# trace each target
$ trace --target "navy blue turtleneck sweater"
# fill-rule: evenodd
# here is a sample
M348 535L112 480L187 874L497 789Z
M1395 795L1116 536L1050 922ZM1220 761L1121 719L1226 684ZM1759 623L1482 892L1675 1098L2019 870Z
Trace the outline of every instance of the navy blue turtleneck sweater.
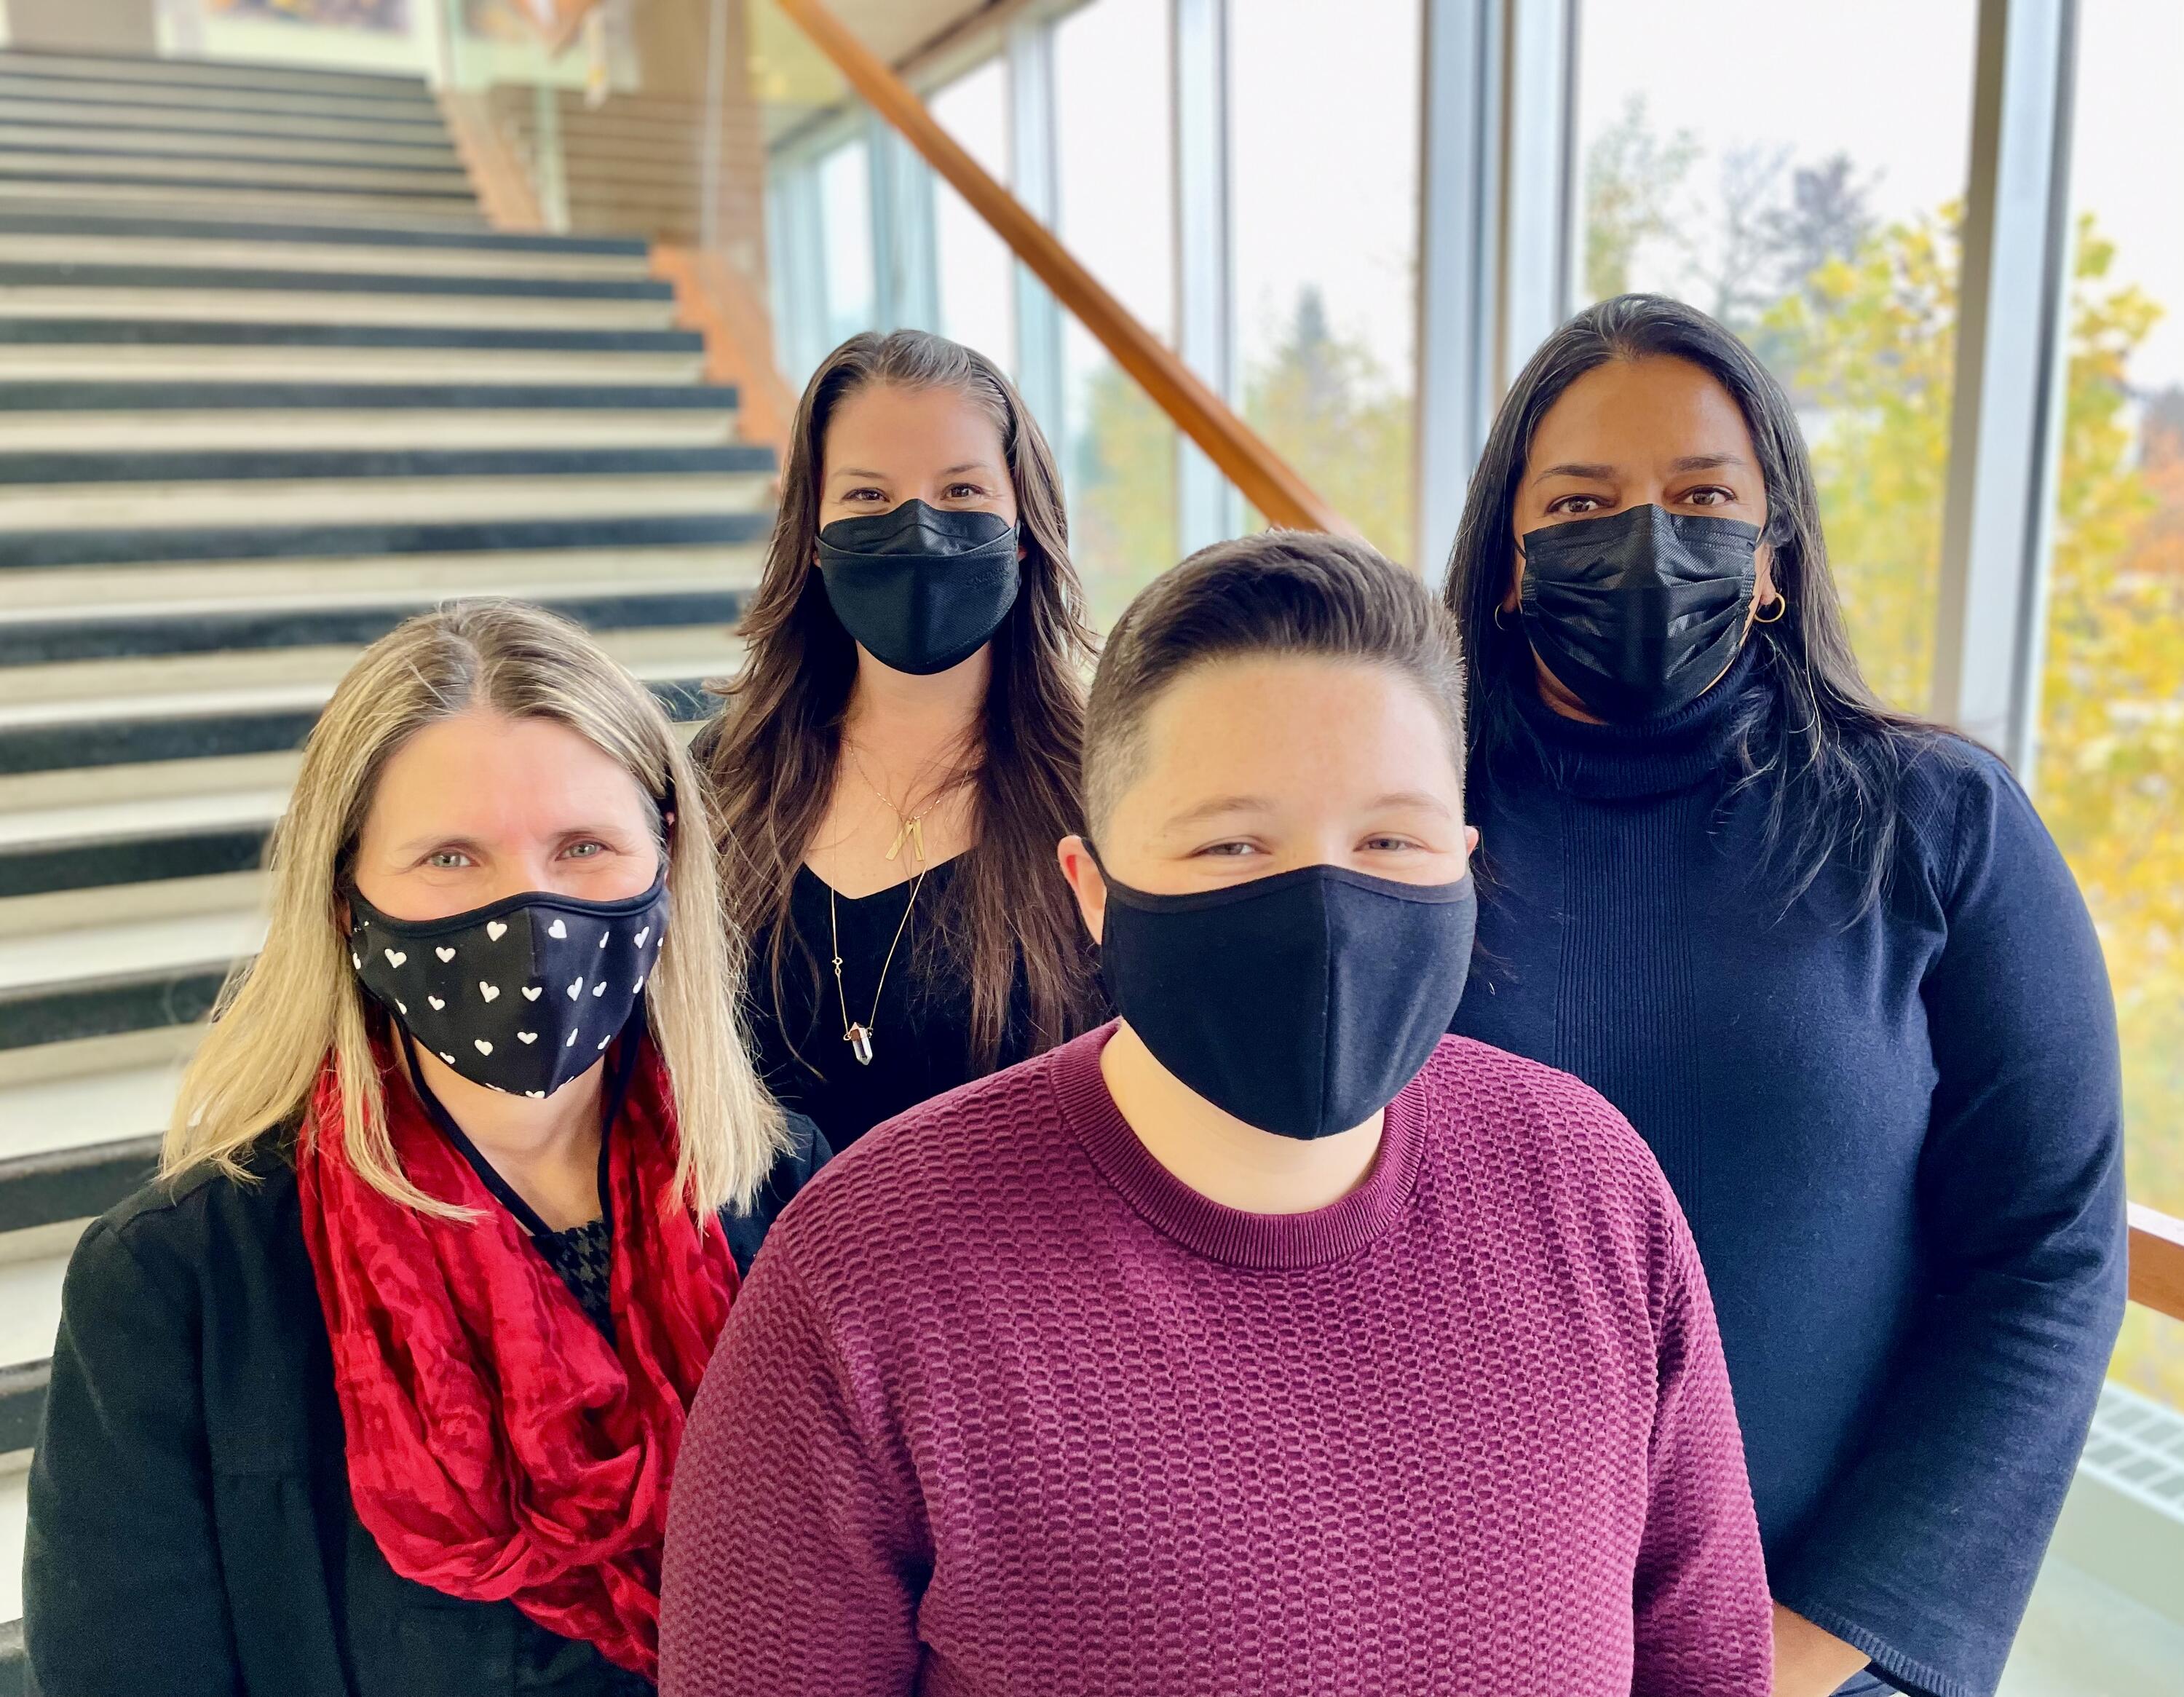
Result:
M1783 1604L1865 1651L1893 1684L1931 1697L1970 1697L1993 1691L2081 1446L2126 1300L2120 1078L2112 999L2094 931L2071 876L2025 796L1998 759L1956 737L1920 733L1898 797L1902 828L1885 901L1861 913L1852 870L1834 864L1793 904L1761 852L1762 790L1731 793L1730 726L1754 680L1749 659L1694 706L1639 726L1589 726L1557 718L1527 688L1518 709L1529 730L1474 774L1474 821L1482 831L1479 949L1455 1030L1573 1072L1621 1108L1652 1148L1693 1226L1719 1317L1774 1593Z

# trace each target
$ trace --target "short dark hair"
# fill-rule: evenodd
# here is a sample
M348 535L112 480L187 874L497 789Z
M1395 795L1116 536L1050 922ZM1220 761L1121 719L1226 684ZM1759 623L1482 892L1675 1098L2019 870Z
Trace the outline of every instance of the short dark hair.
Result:
M1087 709L1084 767L1088 814L1095 830L1104 825L1117 797L1134 781L1141 756L1144 721L1155 702L1187 671L1217 659L1260 654L1314 655L1354 659L1395 670L1418 685L1444 721L1459 782L1462 776L1464 676L1456 620L1417 577L1360 540L1318 532L1274 530L1205 548L1156 579L1136 597L1112 630L1093 682Z

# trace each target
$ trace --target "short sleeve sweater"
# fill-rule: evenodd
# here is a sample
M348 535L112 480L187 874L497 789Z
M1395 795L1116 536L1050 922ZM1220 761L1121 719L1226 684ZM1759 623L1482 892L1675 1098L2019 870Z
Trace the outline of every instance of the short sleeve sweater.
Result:
M784 1214L737 1304L690 1421L677 1475L664 1576L661 1687L666 1697L924 1693L953 1697L1552 1691L1559 1697L1752 1697L1769 1684L1769 1604L1741 1446L1702 1271L1673 1197L1646 1147L1602 1099L1562 1073L1452 1038L1390 1109L1378 1161L1363 1185L1328 1209L1287 1217L1237 1213L1190 1191L1151 1159L1112 1102L1099 1064L1111 1027L926 1104L882 1127L830 1166Z

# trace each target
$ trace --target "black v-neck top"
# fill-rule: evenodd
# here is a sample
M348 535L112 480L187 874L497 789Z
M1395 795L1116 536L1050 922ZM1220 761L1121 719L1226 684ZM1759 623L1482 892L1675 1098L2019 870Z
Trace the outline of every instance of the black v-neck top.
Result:
M789 926L777 1003L770 965L772 933L760 935L751 950L748 997L754 1056L765 1082L788 1110L810 1116L837 1153L883 1120L1028 1054L1028 993L1020 971L1014 985L1000 1057L992 1067L980 1063L970 1038L970 983L939 939L961 865L972 849L931 867L883 981L883 965L911 903L913 879L861 898L835 897L830 919L830 887L808 867L800 867L791 894ZM871 1026L871 1064L860 1063L844 1038L844 999L850 1021ZM830 962L838 926L843 965L838 994Z

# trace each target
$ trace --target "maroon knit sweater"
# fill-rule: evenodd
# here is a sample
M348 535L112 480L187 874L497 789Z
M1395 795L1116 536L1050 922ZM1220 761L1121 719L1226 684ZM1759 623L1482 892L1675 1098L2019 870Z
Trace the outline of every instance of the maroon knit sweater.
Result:
M1140 1697L1764 1697L1770 1678L1769 1600L1737 1428L1702 1273L1679 1209L1646 1146L1604 1100L1565 1074L1454 1038L1388 1110L1383 1149L1363 1186L1331 1207L1299 1216L1245 1215L1200 1197L1151 1159L1112 1103L1098 1061L1112 1027L911 1110L843 1155L784 1212L738 1299L686 1432L667 1532L661 1639L662 1697L863 1697L863 1694Z

